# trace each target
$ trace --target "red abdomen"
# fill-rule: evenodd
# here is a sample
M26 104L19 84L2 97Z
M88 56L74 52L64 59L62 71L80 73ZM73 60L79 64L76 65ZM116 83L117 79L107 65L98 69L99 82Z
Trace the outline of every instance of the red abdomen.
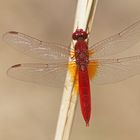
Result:
M88 72L87 70L83 71L82 70L78 70L79 80L79 88L80 98L81 110L85 121L87 126L88 126L90 118L91 112L91 103L90 88L89 79Z

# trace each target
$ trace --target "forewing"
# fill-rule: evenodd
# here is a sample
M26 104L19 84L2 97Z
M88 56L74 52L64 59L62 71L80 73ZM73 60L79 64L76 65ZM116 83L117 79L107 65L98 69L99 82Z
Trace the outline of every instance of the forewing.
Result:
M36 83L38 84L45 85L53 87L63 87L66 75L67 69L67 64L58 64L60 65L54 64L49 64L31 63L25 63L23 64L19 64L15 65L8 69L8 74L9 76L19 80L30 82Z
M130 26L125 29L119 33L112 36L106 39L101 41L90 47L90 49L93 54L94 55L90 57L93 58L104 58L109 56L112 55L119 53L135 45L139 42L140 42L140 21L137 22Z
M95 60L97 64L96 66L97 68L95 75L93 79L93 83L100 84L108 84L118 82L126 79L135 75L140 74L140 55L136 56L129 57L116 59L103 59Z
M13 46L14 48L23 53L26 55L37 58L42 59L48 62L64 61L65 63L68 59L69 53L69 48L68 46L64 46L59 44L51 43L44 42L29 36L18 32L12 31L5 33L3 37L4 41L6 41L8 44Z

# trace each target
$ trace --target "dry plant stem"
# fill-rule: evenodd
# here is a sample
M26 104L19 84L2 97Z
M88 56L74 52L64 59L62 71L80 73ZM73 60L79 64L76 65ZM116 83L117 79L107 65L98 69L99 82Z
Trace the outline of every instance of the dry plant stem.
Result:
M73 118L77 101L78 94L73 92L76 92L76 90L74 90L74 85L75 79L72 78L71 75L70 71L68 71L66 77L64 90L61 104L58 121L56 130L55 139L56 140L69 140L70 133L73 120ZM87 31L89 34L91 31L92 25L98 0L78 0L77 7L76 15L75 19L74 28L73 32L74 31L78 28L78 29L82 29ZM74 46L75 42L72 41L71 46L71 50ZM76 73L75 74L76 76Z

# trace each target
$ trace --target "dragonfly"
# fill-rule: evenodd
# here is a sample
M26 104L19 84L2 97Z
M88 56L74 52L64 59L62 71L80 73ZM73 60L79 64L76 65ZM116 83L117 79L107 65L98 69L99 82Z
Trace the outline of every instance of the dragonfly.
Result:
M88 127L89 123L91 114L91 96L90 89L91 85L98 84L106 84L118 82L126 79L140 73L140 55L133 56L120 58L107 58L119 53L135 45L140 42L140 21L138 21L126 28L122 31L90 46L87 41L88 33L82 29L77 29L72 35L72 39L76 41L76 43L72 49L68 46L56 43L44 42L19 32L13 31L8 32L4 34L3 38L5 42L12 46L17 50L26 55L43 60L43 63L28 63L18 64L11 66L8 70L8 75L16 79L55 87L63 87L64 85L66 75L67 71L76 70L76 78L79 93L80 97L80 101L81 111L86 124ZM72 71L71 73L71 77L74 76Z

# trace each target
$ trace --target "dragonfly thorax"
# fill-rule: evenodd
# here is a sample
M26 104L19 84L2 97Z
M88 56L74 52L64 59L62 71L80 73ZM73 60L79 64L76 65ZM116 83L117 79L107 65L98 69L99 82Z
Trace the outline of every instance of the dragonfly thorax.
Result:
M76 63L79 69L83 71L87 70L87 66L89 62L89 58L88 49L87 42L83 40L79 40L81 41L77 41L75 45L75 53Z

